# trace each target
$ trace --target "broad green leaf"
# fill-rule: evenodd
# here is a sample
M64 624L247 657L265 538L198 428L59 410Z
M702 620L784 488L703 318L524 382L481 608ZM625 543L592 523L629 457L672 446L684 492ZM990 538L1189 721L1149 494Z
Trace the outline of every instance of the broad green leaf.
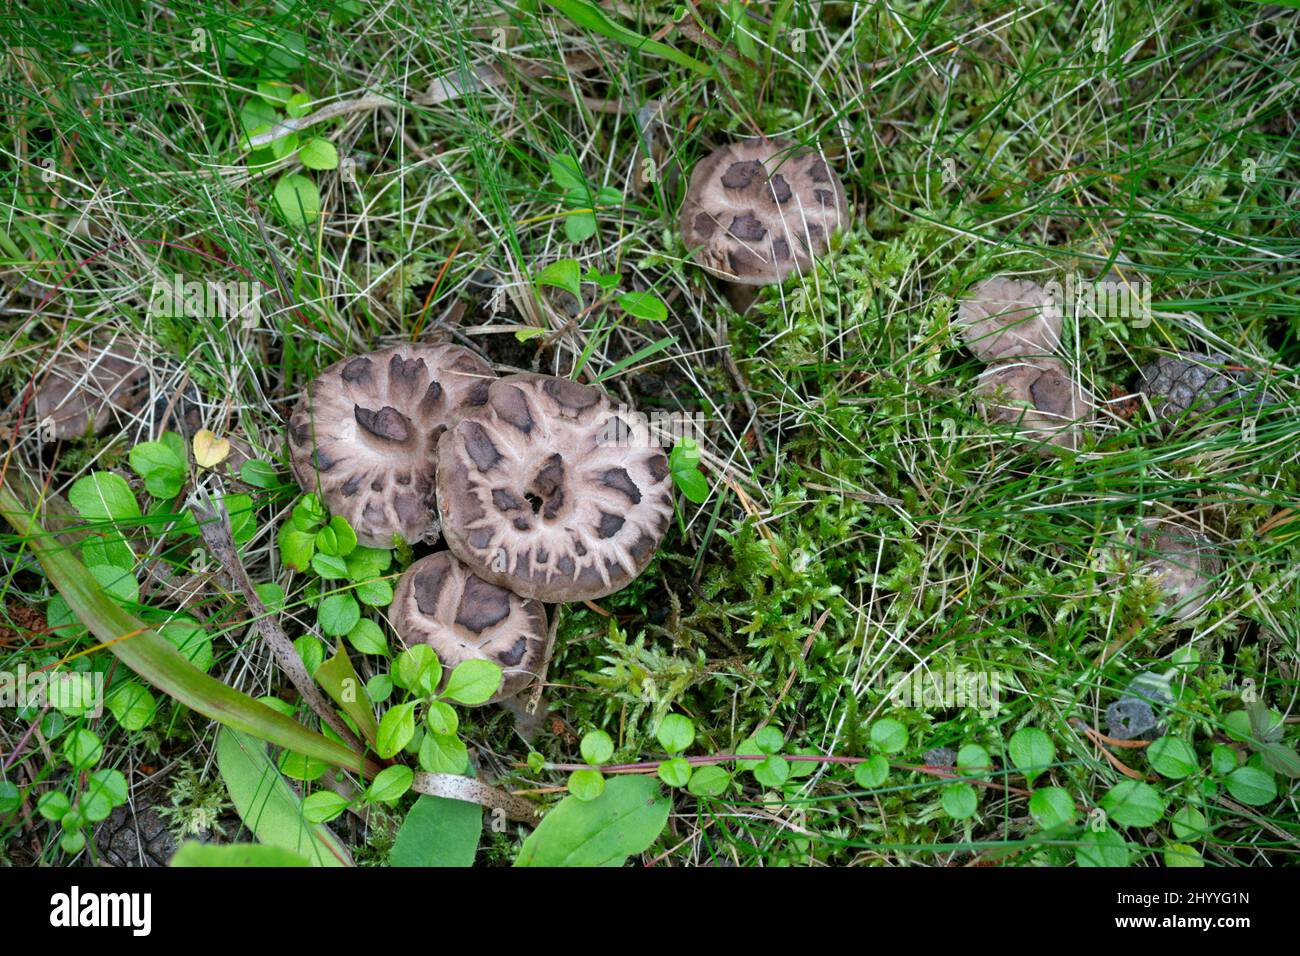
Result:
M882 786L888 778L889 764L886 758L880 755L873 756L856 765L854 769L854 779L856 784L865 789L872 789Z
M618 295L617 300L620 307L634 318L644 321L653 321L662 322L668 318L668 309L664 302L656 295L650 292L631 291Z
M415 702L395 705L385 712L379 723L376 742L376 752L385 759L390 758L403 749L413 739L415 730L414 717Z
M1172 779L1182 779L1196 772L1197 768L1196 754L1191 745L1181 738L1170 736L1164 736L1151 743L1146 752L1148 761L1153 769L1162 776Z
M726 769L716 765L707 765L694 769L687 785L688 792L697 797L717 797L724 793L731 782L731 776Z
M501 668L487 660L471 659L460 664L452 672L443 696L467 705L478 705L486 702L499 690L502 680Z
M614 752L614 743L609 734L603 730L597 729L586 733L580 742L580 750L585 761L592 766L598 766L609 762Z
M314 865L323 866L351 865L351 858L343 844L325 828L308 822L298 796L277 770L263 742L225 726L217 735L217 765L239 816L261 843L281 848L303 856Z
M294 227L305 227L315 222L319 215L320 207L320 197L315 183L308 177L298 174L285 174L276 184L273 194L274 205L287 224Z
M348 807L351 802L339 794L329 790L321 790L307 796L302 803L304 817L311 823L322 824L334 819L341 815Z
M1008 753L1014 767L1024 775L1027 782L1031 784L1045 770L1051 765L1055 757L1055 746L1045 732L1038 728L1029 727L1016 731L1009 741Z
M1243 765L1232 771L1225 779L1225 785L1229 793L1236 799L1243 803L1254 806L1261 806L1269 803L1277 797L1277 789L1275 777L1269 772L1250 765Z
M398 764L386 768L377 775L366 792L367 799L378 802L392 803L401 798L411 787L414 777L414 771L408 766Z
M870 739L874 747L886 754L897 753L905 748L908 738L908 734L904 725L897 720L890 718L882 718L873 723L870 730Z
M1111 820L1125 826L1145 827L1153 825L1163 817L1166 807L1165 801L1153 787L1143 782L1134 780L1124 780L1114 786L1102 797L1100 804Z
M482 830L482 807L478 804L422 794L411 808L398 832L389 856L389 864L396 867L469 867L473 864Z
M318 620L321 630L328 635L334 637L347 635L360 621L360 608L351 594L344 593L327 596L322 602L318 614Z
M535 281L537 285L556 287L569 292L580 302L582 301L581 284L581 267L578 261L574 259L563 259L548 265L537 274Z
M298 150L298 157L305 167L314 170L329 170L336 169L339 164L339 157L336 147L328 140L317 137L312 137Z
M420 744L418 759L421 769L431 773L463 774L467 771L469 764L468 751L464 741L454 734L447 735L431 732L425 734Z
M679 714L666 714L656 732L656 738L668 753L675 754L684 752L691 746L695 738L695 728L693 722L686 716Z
M1120 834L1109 828L1099 831L1087 831L1079 839L1079 844L1075 849L1075 864L1082 867L1105 867L1112 868L1128 866L1131 858L1131 846Z
M103 520L128 521L139 518L141 514L138 504L126 481L120 475L102 471L95 471L77 480L68 492L68 499L82 517L88 520Z
M683 757L676 757L659 763L656 771L659 778L670 787L680 788L688 785L692 776L693 769L690 763Z
M974 787L968 783L947 784L943 790L941 801L944 811L955 820L965 820L974 815L978 807L978 795Z
M695 440L684 436L674 447L669 455L669 468L675 485L692 503L701 504L708 500L710 489L708 480L699 469L699 448Z
M1041 828L1048 829L1072 823L1076 815L1076 806L1066 790L1058 787L1047 787L1034 791L1029 802L1029 813Z
M572 772L567 780L567 788L572 796L584 802L589 802L599 797L605 790L605 778L598 769L585 769Z
M535 830L526 838L515 862L515 866L619 866L631 855L642 853L654 843L667 821L670 803L653 778L628 775L607 780L604 792L597 799L585 802L569 796L549 811Z
M364 654L374 654L387 656L389 652L386 639L382 630L378 624L369 618L361 618L348 633L347 638L355 649Z

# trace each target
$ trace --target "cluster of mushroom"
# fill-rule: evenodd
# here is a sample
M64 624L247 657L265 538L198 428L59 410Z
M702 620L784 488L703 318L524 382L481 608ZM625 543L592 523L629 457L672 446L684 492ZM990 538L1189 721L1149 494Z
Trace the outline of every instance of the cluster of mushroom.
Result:
M1041 285L996 276L979 283L959 305L957 324L965 345L990 367L981 374L975 390L983 417L991 424L1012 425L1022 443L1047 456L1055 449L1076 450L1095 403L1089 392L1076 382L1056 353L1060 345L1063 312ZM1248 371L1231 366L1223 357L1188 352L1162 356L1141 371L1137 391L1149 403L1159 431L1166 436L1191 428L1224 420L1225 413L1258 408L1265 397ZM1210 539L1182 522L1152 519L1144 522L1126 539L1124 549L1139 555L1131 569L1154 584L1161 593L1160 610L1176 623L1193 621L1208 604L1222 564Z
M448 671L469 658L487 658L503 668L504 680L493 702L516 694L532 680L545 661L547 625L543 603L592 600L621 589L645 569L665 534L673 510L668 461L639 416L620 414L604 391L560 378L523 372L499 377L473 352L455 345L409 344L346 359L328 368L306 391L290 418L289 441L294 472L303 489L317 492L332 513L347 517L362 545L387 548L400 540L412 545L442 537L447 548L416 560L400 577L390 611L391 624L404 642L430 644Z
M1084 425L1092 415L1096 400L1056 355L1061 343L1062 311L1038 283L995 276L982 282L959 304L957 323L965 345L989 367L981 374L975 389L984 418L991 424L1012 425L1020 438L1040 455L1049 456L1059 449L1078 450Z

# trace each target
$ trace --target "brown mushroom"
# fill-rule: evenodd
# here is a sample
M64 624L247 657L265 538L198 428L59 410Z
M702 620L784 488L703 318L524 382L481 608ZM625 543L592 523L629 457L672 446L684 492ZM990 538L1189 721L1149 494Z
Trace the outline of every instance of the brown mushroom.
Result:
M1019 437L1040 455L1049 456L1057 449L1077 450L1080 443L1083 423L1090 419L1095 405L1094 397L1075 380L1070 371L1060 360L1050 357L1021 357L1005 359L991 365L980 375L975 389L983 416L988 423L1014 426Z
M328 510L349 520L361 544L373 547L393 547L395 535L411 545L436 535L436 518L433 506L437 443L444 431L468 411L486 401L491 368L471 352L458 346L409 344L386 348L370 354L345 359L329 367L309 386L291 416L289 433L293 471L304 490L317 491Z
M731 285L758 286L782 282L790 272L810 269L815 258L827 252L832 234L848 225L849 213L844 187L817 150L796 147L787 140L752 138L723 146L695 165L680 215L680 230L686 247L694 252L694 262Z
M1148 520L1136 531L1134 544L1139 560L1136 572L1152 581L1163 594L1159 608L1178 622L1186 622L1196 617L1212 598L1215 589L1214 580L1222 571L1222 564L1211 541L1203 535L1181 524L1167 521Z
M32 400L33 416L44 440L61 440L81 437L89 431L98 434L114 423L122 428L130 415L138 413L147 405L150 394L150 370L140 361L138 347L123 340L108 347L95 349L88 353L69 350L60 352L48 368L34 377L38 385Z
M444 682L456 666L470 659L485 659L503 668L503 682L496 695L484 703L496 702L516 694L534 678L545 654L547 625L544 607L540 601L527 599L477 577L450 553L443 550L414 562L399 579L389 611L390 622L406 646L424 642L434 650L444 668Z
M446 545L479 576L524 596L554 602L594 599L622 588L645 569L666 531L673 509L667 455L652 443L648 429L638 416L619 414L604 391L560 378L526 373L502 377L491 384L486 405L445 433L438 448L438 499Z
M1036 282L1016 280L1000 276L987 279L977 285L959 305L956 323L964 343L977 358L987 363L1012 357L1051 355L1060 345L1062 310Z

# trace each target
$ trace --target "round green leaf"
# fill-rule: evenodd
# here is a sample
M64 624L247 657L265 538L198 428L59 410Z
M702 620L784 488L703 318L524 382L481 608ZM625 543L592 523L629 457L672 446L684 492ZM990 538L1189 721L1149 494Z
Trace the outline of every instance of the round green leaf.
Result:
M389 652L386 638L382 629L376 622L368 618L361 618L348 633L347 638L350 644L360 653L382 655L387 656Z
M1209 832L1209 828L1206 816L1196 808L1189 805L1181 808L1171 816L1171 827L1175 836L1180 840L1197 839L1205 837Z
M680 788L688 785L692 775L692 766L684 757L676 757L660 763L657 768L657 774L664 783L671 787Z
M716 797L721 795L725 792L731 781L731 775L722 767L715 765L708 765L694 769L687 785L688 792L697 797Z
M1029 813L1041 828L1048 829L1072 823L1075 819L1076 809L1073 801L1064 789L1057 787L1047 787L1034 791L1029 802Z
M944 786L941 802L944 811L952 818L958 820L967 819L975 814L978 806L978 795L974 786L968 783L956 783Z
M655 293L639 291L631 291L619 294L617 300L620 307L632 317L644 321L654 321L661 322L666 320L668 316L668 310L666 305Z
M1181 843L1173 843L1166 846L1164 852L1164 862L1167 867L1188 867L1195 868L1204 867L1204 861L1198 852L1191 846Z
M74 768L80 770L88 770L98 763L103 753L103 744L97 735L85 728L75 728L69 734L64 743L62 754Z
M599 766L609 762L613 755L614 749L614 743L609 734L603 730L596 729L586 733L582 739L580 746L581 753L585 761L593 766Z
M288 225L296 227L304 227L313 223L318 218L320 207L320 197L315 183L308 177L298 174L286 174L278 181L273 193L274 206Z
M884 753L897 753L905 748L908 738L908 734L904 725L897 720L890 718L884 718L874 722L871 727L870 734L870 740L875 747Z
M1110 820L1124 826L1144 827L1153 825L1163 817L1166 807L1165 801L1153 787L1143 782L1134 780L1124 780L1112 787L1101 799L1100 805L1106 812Z
M119 521L139 518L141 513L137 502L126 480L119 475L111 472L95 471L77 480L68 491L68 500L83 518L90 520L110 520Z
M413 738L415 729L414 720L415 702L396 705L384 713L379 725L376 744L376 752L384 759L390 758L403 749Z
M887 759L881 755L874 755L854 767L854 779L856 784L864 789L873 789L882 786L888 778L890 768Z
M667 752L671 754L682 753L692 745L695 737L695 730L692 720L681 714L670 713L663 718L656 733L657 739Z
M568 788L571 795L581 801L588 802L597 799L605 791L605 780L599 770L589 769L576 771L570 774L568 781Z
M1154 741L1147 749L1147 759L1154 770L1162 776L1172 779L1182 779L1196 772L1197 768L1196 754L1191 745L1180 737L1164 736Z
M960 748L957 755L956 764L958 771L964 775L974 777L985 777L992 766L992 761L988 750L979 744L967 744Z
M336 147L330 141L317 137L309 139L299 150L298 157L306 168L316 170L331 170L338 167L339 159Z
M330 636L346 636L357 624L360 619L360 609L355 599L348 593L330 595L322 601L318 614L319 626L324 633Z
M1261 806L1269 803L1277 797L1277 788L1274 776L1267 771L1247 764L1239 767L1231 772L1225 779L1225 785L1230 795L1241 802L1253 806Z
M478 705L486 702L498 691L502 680L501 668L489 661L480 659L472 659L463 662L454 669L449 679L444 696L467 705Z
M1105 867L1112 868L1128 866L1131 858L1131 847L1120 834L1109 828L1099 831L1088 831L1081 836L1079 844L1075 849L1075 864L1082 867Z
M1055 747L1048 735L1040 729L1031 727L1018 730L1010 739L1008 752L1013 766L1025 776L1027 782L1031 783L1046 769L1052 764L1055 756Z

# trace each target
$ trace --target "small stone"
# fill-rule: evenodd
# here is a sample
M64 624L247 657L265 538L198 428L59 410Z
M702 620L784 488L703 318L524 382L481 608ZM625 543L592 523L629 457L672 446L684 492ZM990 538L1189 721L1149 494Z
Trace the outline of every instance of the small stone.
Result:
M957 756L955 751L947 747L938 747L927 751L923 755L923 761L926 766L937 767L954 767Z

